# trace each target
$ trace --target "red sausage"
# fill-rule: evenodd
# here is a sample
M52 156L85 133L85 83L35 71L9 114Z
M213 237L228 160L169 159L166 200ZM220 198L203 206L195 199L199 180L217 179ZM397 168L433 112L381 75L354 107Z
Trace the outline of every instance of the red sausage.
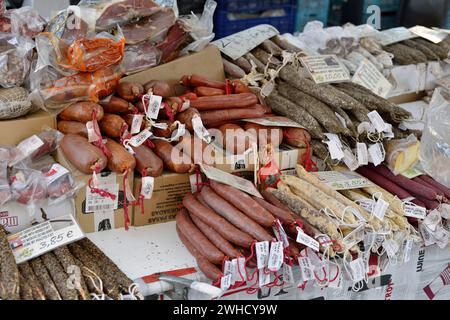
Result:
M282 222L284 224L291 224L295 222L295 220L291 212L286 210L281 209L262 199L257 197L253 197L254 200Z

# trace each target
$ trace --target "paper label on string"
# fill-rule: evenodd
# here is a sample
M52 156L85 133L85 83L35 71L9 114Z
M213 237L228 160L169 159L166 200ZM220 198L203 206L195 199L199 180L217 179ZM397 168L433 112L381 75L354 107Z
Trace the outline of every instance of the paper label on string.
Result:
M371 145L368 150L370 157L369 161L371 162L376 166L377 166L383 162L385 158L385 156L383 153L379 143L377 143L372 145Z
M385 214L389 206L389 203L380 198L377 201L375 204L373 211L374 216L378 218L381 221L383 221Z
M343 157L344 159L344 154L341 148L333 141L326 141L325 143L327 144L330 155L333 160L341 160Z
M101 140L102 136L98 134L97 130L95 130L94 122L93 121L89 121L86 123L86 127L88 135L88 142L91 142L89 143L95 142Z
M298 123L290 119L284 117L274 116L270 116L268 117L260 118L256 118L242 119L242 121L258 124L260 125L272 127L272 126L279 127L287 127L300 128L305 129L305 127Z
M190 184L191 188L191 192L194 193L201 191L199 189L200 185L202 182L202 178L200 174L193 174L189 176Z
M196 116L192 118L192 124L194 131L197 136L198 137L207 143L211 143L212 139L210 134L206 128L204 126L200 117Z
M298 231L296 241L297 242L301 244L303 244L309 247L315 251L319 251L319 242L306 234L298 227L296 228L297 230Z
M270 283L271 282L271 278L270 273L265 274L264 270L259 269L261 270L258 271L259 287L262 287Z
M319 84L322 83L328 83L348 81L350 80L350 75L347 69L335 55L311 55L313 56L300 57L301 62L306 68L310 74L315 83Z
M369 118L371 122L377 131L381 133L387 129L387 125L386 124L382 118L376 110L369 112L367 115Z
M45 173L46 184L49 185L51 184L59 178L67 174L69 174L69 170L57 163L53 164L49 171Z
M289 264L285 263L283 265L283 281L286 283L291 284L295 284L295 281L292 268Z
M159 110L161 109L162 98L163 97L151 94L150 95L149 100L149 104L146 115L147 115L148 118L153 119L157 119L159 114Z
M17 264L27 261L59 247L79 240L85 237L77 222L72 215L61 216L57 218L43 222L21 231L21 232L7 236L7 239Z
M356 228L344 237L343 241L346 245L347 248L351 248L352 247L364 239L364 230L365 226L366 225L362 224Z
M430 246L436 243L436 241L432 234L431 230L429 230L425 224L422 223L424 222L419 222L419 230L422 236L423 241L425 246Z
M139 133L141 128L144 116L144 115L135 114L134 116L133 114L131 129L130 133L132 134L136 134Z
M99 211L105 211L116 210L118 207L118 200L119 186L116 182L116 174L111 174L106 177L97 177L98 182L96 188L100 189L109 193L113 195L114 200L107 196L105 197L97 193L93 193L88 184L86 187L86 203L85 212L88 213Z
M315 279L314 278L313 270L313 266L310 259L307 257L298 257L298 261L301 273L302 279L303 281L307 281Z
M354 282L358 282L364 280L366 273L366 265L361 257L357 259L352 261L349 264L352 271L353 280Z
M262 269L266 267L268 263L269 255L269 241L265 241L261 242L257 242L255 245L255 248L257 260L257 267L258 269Z
M386 98L390 91L391 91L392 85L376 67L367 58L361 62L352 79L352 82L359 84L366 88L370 90L377 95Z
M419 219L425 219L426 215L426 208L413 204L405 203L404 206L404 216L411 217Z
M343 160L347 167L352 171L356 170L359 166L358 161L353 153L347 148L345 148L343 152L344 153L344 157Z
M374 200L368 199L361 199L357 201L357 204L362 207L365 211L371 214L373 210L374 206Z
M392 125L388 123L386 123L386 128L383 132L383 138L386 139L391 139L395 138L395 136L392 130Z
M441 218L440 213L437 209L433 210L427 215L423 221L423 224L427 226L432 232L436 231L437 226L441 223Z
M267 81L262 87L260 93L263 97L267 97L271 94L275 87L274 83L271 81Z
M279 219L276 219L275 222L275 226L272 227L272 228L277 239L277 240L282 242L284 247L285 248L289 247L289 243L287 235Z
M413 33L419 36L436 44L440 43L441 42L446 38L448 34L444 32L437 31L423 26L415 26L409 29L409 30Z
M226 291L230 288L231 284L231 280L232 276L233 275L230 274L222 276L221 281L220 287L222 291Z
M142 177L141 182L142 183L140 195L144 197L144 199L148 199L147 200L152 198L152 196L154 188L154 177L146 176L147 177Z
M349 171L342 172L336 171L322 171L318 172L312 172L311 174L315 175L320 181L335 190L342 190L357 189L367 187L369 187L373 185L369 180L355 172Z
M394 258L399 249L399 247L397 243L393 240L389 239L383 242L383 246L389 258Z
M152 132L147 129L145 129L136 135L131 138L130 137L129 144L132 145L134 147L138 147L141 145L148 139L153 136Z
M408 239L409 240L404 241L402 250L403 252L403 262L405 263L409 261L410 259L411 250L412 250L413 241Z
M224 262L223 273L225 275L232 275L232 262L228 260Z
M245 258L240 257L236 259L236 258L232 260L232 284L234 284L237 282L245 281Z
M284 254L283 252L284 248L283 246L283 242L279 241L275 242L272 242L271 245L268 262L268 269L273 272L278 271L281 267L283 263L284 258Z
M335 111L335 115L340 122L344 128L347 128L347 124L345 119L339 114L336 112Z
M209 179L217 181L229 185L256 197L263 198L259 192L253 184L249 181L243 178L230 174L208 165L204 164L200 164L202 171Z

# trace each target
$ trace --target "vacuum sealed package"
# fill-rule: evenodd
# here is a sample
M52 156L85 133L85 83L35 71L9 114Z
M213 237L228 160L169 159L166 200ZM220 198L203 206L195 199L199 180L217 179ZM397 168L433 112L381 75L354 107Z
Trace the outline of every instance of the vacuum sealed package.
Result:
M21 86L24 82L30 70L33 49L35 45L31 38L14 35L13 34L1 33L0 36L0 87L9 88L17 86Z
M443 88L437 88L434 93L427 112L426 117L427 121L422 136L420 151L420 159L423 169L434 179L450 188L450 101L445 98L442 93Z
M10 149L5 147L0 147L0 206L2 206L10 200L11 200L12 196L12 195L8 179L8 163L10 159L11 155L10 153Z
M38 34L44 30L46 23L45 19L40 16L37 10L29 6L25 6L14 10L10 10L11 30L12 34L18 35L25 36L33 38Z
M77 185L72 175L69 170L57 163L54 163L48 170L44 172L45 180L46 184L47 192L48 205L52 205L74 196L81 186L82 185Z
M150 41L146 41L133 45L127 45L125 49L125 53L122 65L127 75L139 72L150 68L159 65L161 58L161 51L154 46Z
M45 177L40 171L29 169L14 169L13 167L13 172L10 178L11 184L11 188L14 200L15 200L20 204L32 207L43 203L47 196L47 186L46 182Z
M0 120L11 119L23 116L32 111L33 107L31 102L29 98L29 93L25 88L19 87L14 87L10 88L0 88Z
M390 140L385 142L386 157L386 161L388 166L395 175L400 174L411 168L416 164L419 159L419 153L420 143L415 136L411 134L407 138L401 139L396 139Z

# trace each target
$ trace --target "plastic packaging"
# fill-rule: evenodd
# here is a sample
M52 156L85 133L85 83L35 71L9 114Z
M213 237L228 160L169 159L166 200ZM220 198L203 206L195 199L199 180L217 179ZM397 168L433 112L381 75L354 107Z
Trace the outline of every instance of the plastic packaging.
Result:
M385 142L386 158L385 157L388 166L395 175L402 173L411 168L416 164L419 159L419 151L420 143L414 135L410 135L404 139L400 139L392 140Z
M70 171L65 168L59 164L55 163L44 173L46 183L48 202L49 206L74 196L81 186L82 185L77 185Z
M0 34L0 86L7 88L18 86L21 86L24 82L30 70L32 54L34 46L34 42L29 38L7 34Z
M443 88L437 88L434 93L426 114L427 120L422 136L420 152L420 158L421 164L426 173L439 182L450 188L450 101L445 99L442 94Z
M5 147L0 147L0 207L2 206L9 201L12 197L11 189L10 188L8 178L8 163L10 159L11 155L10 154L10 149Z
M11 183L11 187L14 199L20 204L32 207L43 203L47 195L47 187L45 177L40 171L29 169L15 169L10 179Z
M152 43L147 41L134 45L127 45L125 49L125 53L122 65L127 75L139 72L150 68L156 66L160 63L161 59L161 51L156 48Z
M38 34L44 30L46 22L39 14L36 10L29 6L25 6L14 10L10 10L11 28L11 32L16 35L26 36L33 38Z
M24 88L20 87L14 87L12 88L0 88L0 119L3 120L16 118L25 115L31 111L33 107L29 99L29 95L28 91Z

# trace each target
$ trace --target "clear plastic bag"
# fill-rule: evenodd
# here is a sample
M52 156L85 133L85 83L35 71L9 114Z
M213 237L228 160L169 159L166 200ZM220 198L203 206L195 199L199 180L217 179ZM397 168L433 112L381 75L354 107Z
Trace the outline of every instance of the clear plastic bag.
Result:
M31 7L26 6L14 10L10 10L11 28L11 32L16 35L26 36L33 38L38 34L44 30L46 23L45 19L43 19L35 9Z
M81 185L77 185L70 171L65 168L59 164L55 163L48 169L44 173L47 186L47 190L48 204L52 205L72 197L75 196L76 192L80 189Z
M11 157L10 148L6 147L0 147L0 207L2 206L10 200L11 200L12 196L11 190L9 185L8 176L8 162L10 161Z
M426 114L427 121L422 135L420 153L420 159L423 169L434 179L450 188L450 101L445 99L442 94L443 88L437 88L434 93L429 107Z
M33 41L30 38L3 33L0 36L0 86L7 88L18 86L21 86L25 81L30 69L33 49L35 45Z
M398 139L392 140L385 142L386 160L388 166L395 175L400 174L411 168L416 164L419 159L419 149L420 143L414 135L410 135L404 139Z
M20 204L32 207L43 203L47 196L47 187L45 177L40 171L29 169L13 169L13 174L10 179L11 181L11 187L14 199Z
M124 58L122 62L122 65L127 75L142 71L158 65L161 60L161 51L155 47L152 43L146 41L135 45L128 45L126 46Z

